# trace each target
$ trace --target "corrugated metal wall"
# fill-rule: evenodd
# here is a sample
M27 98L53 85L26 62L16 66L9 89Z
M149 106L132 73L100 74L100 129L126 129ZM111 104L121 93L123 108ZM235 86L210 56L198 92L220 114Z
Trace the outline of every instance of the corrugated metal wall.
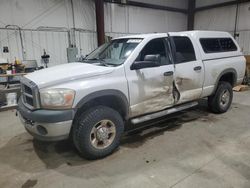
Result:
M236 5L234 6L230 6L219 8L212 9L204 11L197 12L195 16L195 29L204 30L212 30L227 31L231 33L235 32L234 31L236 15ZM249 21L250 15L250 3L243 3L239 5L239 13L236 28L237 33L239 33L239 37L236 38L245 55L250 55L250 19ZM227 0L214 1L206 0L197 0L197 7L209 5L222 2L229 1Z
M26 55L26 59L36 59L40 65L43 48L51 56L50 65L51 66L67 62L66 49L68 46L68 35L65 30L73 28L71 0L1 0L0 5L0 56L7 55L2 53L2 46L9 46L10 52L6 57L13 62L15 57L23 60L22 54L22 50L19 31L5 28L6 25L16 25L21 27L21 33L23 40L23 44ZM129 7L105 3L105 27L106 35L114 37L137 33L160 32L186 30L186 15L180 13L176 13L135 7ZM73 0L75 21L76 35L76 45L79 50L79 55L86 55L97 47L96 35L95 12L94 0ZM186 0L156 0L154 1L146 0L147 3L169 6L180 8L186 8L187 4ZM37 28L42 27L58 27L52 30L48 30L44 31Z
M25 59L35 59L41 66L41 57L44 48L50 56L50 66L65 63L67 62L67 58L66 49L69 45L68 29L73 28L71 0L24 0L20 1L16 0L1 0L0 13L0 55L6 57L11 63L15 57L22 60ZM76 45L79 50L79 55L85 55L87 54L97 47L95 27L95 19L94 4L92 0L74 0L75 27L79 30L75 32L76 34ZM3 54L3 46L9 46L9 54ZM23 39L23 46L27 58L23 58L22 51L21 38ZM18 28L19 26L21 29L21 37ZM12 25L5 29L6 25ZM44 29L40 29L41 26Z
M179 31L186 30L187 24L187 18L185 14L151 9L134 7L130 6L124 6L113 4L105 4L105 31L108 33L115 33L119 34L119 33L123 34L123 33L127 34L142 33L162 32L175 31Z
M233 0L196 0L196 7L208 6L209 5L220 3L232 1Z
M36 59L39 65L41 65L41 56L43 53L44 48L50 56L50 61L52 65L62 64L63 63L67 63L67 58L66 49L69 45L68 39L68 32L64 31L48 31L26 30L21 30L21 33L23 41L23 45L26 56L26 58L23 58L22 50L19 31L17 30L8 29L0 28L0 48L1 50L0 55L3 57L8 58L9 61L13 61L16 57L18 59L22 59L31 60ZM86 32L76 31L76 45L78 48L80 54L85 55L95 49L97 45L96 38L96 32ZM2 50L4 46L8 46L9 50L9 54L4 54Z

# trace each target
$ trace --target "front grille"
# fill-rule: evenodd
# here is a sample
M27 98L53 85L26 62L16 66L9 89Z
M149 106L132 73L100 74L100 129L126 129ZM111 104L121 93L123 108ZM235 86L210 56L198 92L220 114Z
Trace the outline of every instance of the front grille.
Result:
M24 86L24 92L28 94L32 95L32 89L29 87L25 85Z
M33 110L39 107L38 98L38 89L35 83L31 81L26 78L22 78L21 80L21 84L22 100L24 105L28 108L32 110Z
M31 106L32 107L34 107L34 104L33 97L25 96L25 102Z

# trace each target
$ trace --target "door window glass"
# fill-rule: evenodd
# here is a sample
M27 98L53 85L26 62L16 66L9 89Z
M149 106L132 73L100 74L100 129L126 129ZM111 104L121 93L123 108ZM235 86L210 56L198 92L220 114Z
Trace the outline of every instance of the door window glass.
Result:
M159 54L161 58L161 65L164 65L171 64L169 57L169 54L167 54L166 45L165 41L161 38L159 39L154 39L149 42L146 45L141 52L137 59L139 61L143 61L146 55L155 55Z
M193 45L191 41L188 37L182 37L176 36L178 37L173 37L174 42L175 46L176 54L176 63L180 63L192 61L195 61L196 59L195 53Z

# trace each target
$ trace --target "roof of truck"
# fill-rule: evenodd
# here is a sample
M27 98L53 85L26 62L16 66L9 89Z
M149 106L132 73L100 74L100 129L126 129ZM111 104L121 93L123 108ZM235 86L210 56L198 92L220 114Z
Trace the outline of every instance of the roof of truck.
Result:
M211 37L231 37L231 36L228 32L218 31L206 31L198 30L195 30L191 31L187 31L175 32L157 33L138 34L134 35L130 35L116 38L116 39L129 38L143 38L143 39L148 38L161 37L165 37L169 35L167 34L173 35L171 36L176 36L189 35L195 38L199 38L204 37L208 38Z
M158 36L159 37L167 36L167 33L149 33L145 34L142 34L128 35L116 38L116 39L131 38L143 38L154 37Z
M191 39L198 41L202 38L230 38L233 40L237 47L237 50L235 51L231 51L216 53L218 52L205 53L200 43L201 42L196 42L194 48L195 46L195 49L199 48L201 50L199 50L201 57L202 60L206 59L221 58L235 56L241 56L242 54L241 50L239 46L235 40L230 33L221 31L207 31L196 30L192 31L186 31L176 32L160 33L156 33L140 34L127 36L116 38L119 39L134 38L150 40L157 38L160 38L167 37L169 33L170 36L186 36L190 38Z

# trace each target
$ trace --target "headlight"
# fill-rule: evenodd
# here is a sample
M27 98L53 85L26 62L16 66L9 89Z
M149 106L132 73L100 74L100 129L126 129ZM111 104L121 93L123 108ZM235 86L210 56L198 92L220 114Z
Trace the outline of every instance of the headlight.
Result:
M41 105L43 108L52 109L68 109L72 107L74 99L75 93L75 91L70 89L47 89L43 90L40 90L40 95Z

